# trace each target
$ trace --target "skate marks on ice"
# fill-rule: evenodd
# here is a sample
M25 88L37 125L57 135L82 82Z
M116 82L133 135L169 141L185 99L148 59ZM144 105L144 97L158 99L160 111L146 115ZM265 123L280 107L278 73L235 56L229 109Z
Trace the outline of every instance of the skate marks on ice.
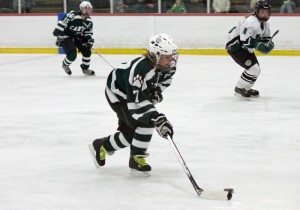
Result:
M113 157L108 156L106 166L97 171L86 147L92 140L114 132L117 124L116 118L107 103L104 94L105 80L111 69L104 63L93 56L91 66L96 72L96 78L84 77L79 66L80 56L73 65L75 77L68 77L60 66L64 55L0 55L0 62L2 73L0 79L1 110L0 119L0 171L0 208L5 209L78 209L118 209L121 205L123 210L181 209L280 210L284 209L298 210L300 201L298 194L300 190L299 124L300 120L299 105L299 59L291 57L259 57L262 71L255 87L260 91L261 97L251 101L239 101L233 96L234 86L241 73L240 69L227 56L180 56L177 70L172 85L164 93L164 102L156 106L158 110L166 114L173 125L178 147L199 186L205 189L218 190L229 186L235 189L234 198L229 202L199 199L177 160L168 142L154 134L149 150L150 155L148 162L152 167L151 176L146 178L132 177L128 166L129 151L125 149L117 152ZM128 60L124 55L107 56L112 65ZM283 71L283 67L290 70Z

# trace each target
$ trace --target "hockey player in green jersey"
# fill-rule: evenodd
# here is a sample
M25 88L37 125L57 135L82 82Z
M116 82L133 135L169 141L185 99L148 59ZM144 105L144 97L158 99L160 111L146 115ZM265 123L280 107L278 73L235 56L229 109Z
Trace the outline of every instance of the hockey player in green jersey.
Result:
M84 75L95 75L94 71L89 69L91 57L91 49L94 43L93 34L93 24L92 20L90 16L92 11L92 6L90 2L86 1L82 1L79 6L80 10L79 12L72 11L65 16L62 20L59 20L57 25L53 33L53 35L57 37L56 45L63 48L66 55L62 66L64 70L68 75L73 74L69 66L74 62L77 56L77 50L82 53L82 61L81 68Z
M229 31L228 37L228 41L226 45L226 49L229 54L237 64L244 68L244 71L239 79L235 88L235 95L239 97L249 98L252 97L259 97L259 91L252 88L258 77L261 71L256 55L254 53L255 49L264 54L269 54L274 47L274 44L271 38L270 33L270 25L268 21L271 13L271 7L267 0L259 0L256 4L254 14L249 15L242 19L236 27Z
M177 47L172 38L168 34L153 35L149 41L149 46L147 51L144 55L124 64L120 67L115 69L109 74L105 91L106 98L109 104L118 117L118 132L106 137L94 140L89 146L92 157L97 168L101 166L105 165L106 154L109 155L120 149L130 146L130 150L129 167L134 175L149 176L151 168L145 159L148 155L147 150L155 128L160 136L165 138L173 136L173 127L164 114L160 113L156 110L155 104L161 102L163 98L162 93L171 83L176 70L177 59L178 59Z

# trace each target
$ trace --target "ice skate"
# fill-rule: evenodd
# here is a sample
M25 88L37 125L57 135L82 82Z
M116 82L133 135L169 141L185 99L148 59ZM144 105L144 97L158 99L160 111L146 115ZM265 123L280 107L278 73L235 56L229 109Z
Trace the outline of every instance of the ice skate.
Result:
M249 93L251 94L251 97L259 97L259 91L254 89L249 89L248 92Z
M94 144L89 144L89 147L90 153L94 162L95 166L98 168L105 165L105 162L106 154L111 155L115 152L110 152L106 151L104 147L103 146L104 142L109 139L106 137L103 138L94 140L93 143Z
M94 76L95 74L96 73L92 70L88 69L84 69L82 65L81 64L82 72L83 72L85 76Z
M235 91L234 95L237 97L242 98L250 98L251 96L251 95L246 89L242 88L235 87Z
M67 74L70 75L72 74L72 72L69 66L63 64L62 67Z
M150 176L151 167L150 165L146 163L145 157L150 156L147 154L143 155L131 155L129 161L129 167L131 170L131 175L141 177L146 177Z

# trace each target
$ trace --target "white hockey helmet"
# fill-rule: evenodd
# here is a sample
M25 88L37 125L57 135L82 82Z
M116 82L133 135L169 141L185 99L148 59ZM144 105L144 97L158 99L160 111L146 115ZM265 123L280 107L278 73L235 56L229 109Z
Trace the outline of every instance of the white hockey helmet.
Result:
M88 1L82 1L79 5L80 11L84 10L82 9L87 9L92 10L93 9L92 4Z
M178 58L178 50L177 46L174 42L173 38L167 34L163 33L161 34L152 36L149 41L149 45L148 50L151 57L155 59L156 64L158 65L160 60L161 55L171 55L173 58L173 60L170 66L170 68L172 68L176 66Z

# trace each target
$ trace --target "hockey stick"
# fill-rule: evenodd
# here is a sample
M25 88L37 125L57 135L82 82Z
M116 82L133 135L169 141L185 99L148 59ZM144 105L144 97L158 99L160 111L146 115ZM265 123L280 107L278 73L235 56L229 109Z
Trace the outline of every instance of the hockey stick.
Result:
M272 36L270 40L272 41L272 40L279 32L279 30L276 30Z
M97 51L95 49L91 49L101 58L102 58L102 60L106 62L111 68L115 69L102 55Z
M217 200L230 200L232 197L233 189L224 189L224 191L211 191L205 190L199 187L193 177L191 173L181 155L178 149L173 140L170 136L167 136L168 139L175 153L185 172L193 186L197 194L200 198L210 199Z

